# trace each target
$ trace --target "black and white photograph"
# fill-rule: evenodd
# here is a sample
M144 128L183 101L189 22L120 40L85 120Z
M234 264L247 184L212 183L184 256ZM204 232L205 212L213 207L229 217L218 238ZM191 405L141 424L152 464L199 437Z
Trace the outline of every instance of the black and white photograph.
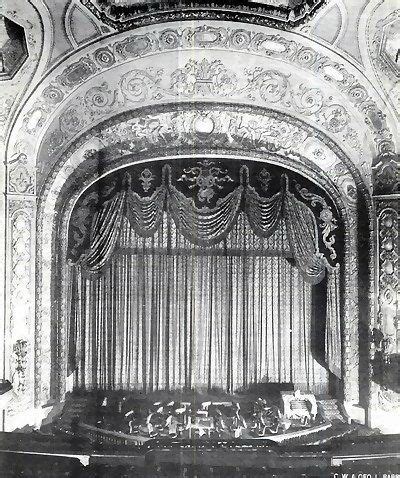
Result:
M0 0L0 477L14 478L400 478L400 227L400 2L392 0Z

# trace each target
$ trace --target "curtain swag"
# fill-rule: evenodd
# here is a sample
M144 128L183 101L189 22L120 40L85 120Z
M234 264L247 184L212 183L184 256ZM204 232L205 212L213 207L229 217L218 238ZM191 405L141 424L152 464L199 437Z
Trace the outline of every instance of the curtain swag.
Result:
M123 188L111 199L105 202L95 216L92 224L89 249L79 257L78 264L85 272L98 273L108 263L118 243L124 216L128 219L130 225L139 236L152 237L160 226L165 212L173 219L179 232L193 244L204 246L214 245L225 239L236 223L240 212L244 211L254 233L260 237L267 238L273 234L282 221L286 227L291 253L295 263L306 280L312 284L317 284L324 278L326 269L333 269L318 248L318 231L315 216L309 207L298 199L289 190L287 175L282 174L280 191L269 198L261 197L249 183L248 178L249 173L247 166L242 166L240 173L240 185L225 197L218 199L214 207L197 207L193 199L187 197L172 184L170 166L166 165L163 169L163 182L150 197L142 197L132 190L130 174L126 173L123 183Z

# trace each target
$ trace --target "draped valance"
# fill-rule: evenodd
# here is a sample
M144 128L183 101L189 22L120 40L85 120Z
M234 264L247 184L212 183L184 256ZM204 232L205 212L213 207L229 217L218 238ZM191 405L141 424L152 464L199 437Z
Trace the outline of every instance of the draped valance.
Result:
M239 184L223 197L219 197L213 206L198 206L193 199L186 196L172 182L170 165L164 165L162 172L162 182L151 195L142 197L132 189L132 179L129 173L125 173L122 186L112 197L104 202L94 216L91 228L89 248L79 257L78 263L84 271L93 273L100 272L110 259L118 244L123 219L126 218L133 229L139 236L148 237L153 236L160 226L165 213L173 220L178 231L193 244L204 246L214 245L225 239L236 223L240 213L245 214L254 234L266 238L272 235L281 224L285 225L292 258L306 280L313 284L320 282L325 275L325 271L331 267L326 258L319 250L317 221L313 211L290 191L288 178L285 173L281 175L281 185L279 191L269 197L263 197L249 183L249 171L246 165L241 167Z

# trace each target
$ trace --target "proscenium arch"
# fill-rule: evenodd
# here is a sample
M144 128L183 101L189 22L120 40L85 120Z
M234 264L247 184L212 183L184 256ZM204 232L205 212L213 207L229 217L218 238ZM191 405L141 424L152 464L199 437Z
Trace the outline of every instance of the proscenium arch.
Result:
M170 155L154 157L150 152L146 157L133 158L131 155L124 158L124 164L116 168L112 168L86 185L81 185L77 189L73 187L75 182L71 178L71 186L77 191L70 197L70 191L66 192L60 196L70 198L67 202L60 198L59 205L65 208L59 210L59 217L56 228L61 241L56 241L58 246L55 255L60 258L58 265L58 271L54 271L53 278L53 284L59 284L66 275L68 232L70 216L73 209L79 199L89 187L102 179L118 170L124 169L132 165L145 164L149 162L162 161L168 160L172 163L175 160L187 158L189 155L184 153L171 156ZM208 153L202 154L198 153L190 155L192 159L196 158L219 159L245 160L259 162L267 165L272 164L282 166L284 163L286 168L298 173L298 170L285 162L283 158L272 153L263 155L239 155L235 152L225 153L221 151L218 153ZM61 290L62 290L63 302L58 304L58 315L53 315L53 329L58 328L58 337L64 337L63 343L66 343L65 337L66 335L65 323L67 318L65 315L65 310L66 303L65 299L66 285L64 281ZM59 367L58 374L59 393L62 395L63 379L65 376L65 357L60 356L55 358L55 365ZM345 225L347 221L343 216L344 212L341 208L340 201L336 200L331 195L335 193L330 186L328 196L332 201L339 217ZM55 303L60 292L57 285L57 290L53 287L53 303ZM317 186L322 187L317 178L318 174L313 176L312 181ZM57 385L54 391L57 394ZM344 276L346 270L342 270ZM303 173L302 177L306 177Z
M71 177L67 174L63 183L63 187L60 191L52 190L57 174L55 170L48 180L39 204L39 224L38 247L38 269L39 289L38 302L39 306L38 323L44 318L41 314L40 307L43 298L41 289L42 285L42 265L41 260L44 251L43 248L45 246L42 235L42 228L43 220L50 220L44 213L47 200L49 196L57 194L57 205L63 205L63 211L51 217L54 233L51 238L52 247L50 264L52 272L52 280L53 294L55 286L57 288L56 280L60 278L60 268L63 264L62 249L58 239L64 237L68 226L68 217L67 210L72 208L75 199L71 198L71 191L68 193L68 182L73 185L74 172L80 176L77 171L70 171ZM315 167L311 162L304 160L307 172L305 175L303 170L299 170L298 166L294 165L292 160L274 153L265 153L261 154L254 151L232 151L213 150L214 155L224 155L231 156L234 154L250 159L257 159L263 161L267 161L275 158L276 163L284 167L292 166L290 167L299 174L304 175L324 189L332 198L334 202L341 210L346 211L346 206L345 202L337 188L325 174L320 170L316 172ZM63 339L63 327L57 328L62 324L62 320L66 315L62 308L66 306L62 304L57 309L57 313L52 315L51 322L46 325L50 328L54 328L56 337ZM56 373L57 378L55 383L53 383L55 389L51 390L51 395L62 393L63 389L62 377L65 377L65 369L53 370L50 365L49 372ZM132 161L132 155L121 158L122 163L121 167L125 166L134 162L150 160L156 159L156 150L147 153L147 158L143 155L136 157L136 161ZM53 355L53 360L49 357L50 362L61 364L65 367L65 351L61 346L64 340L57 340L56 356ZM353 402L358 400L358 383L353 384L350 378L347 382L348 391L345 390L345 397ZM352 175L362 196L364 195L365 203L370 200L365 187L359 175L355 172L353 167ZM50 391L39 382L36 389L37 393L37 404L44 400L43 394L50 396ZM347 212L344 214L345 226L345 235L349 242L350 226L352 221ZM81 185L79 189L75 191L75 198L80 195L87 185ZM37 350L42 351L41 337L37 336ZM349 260L349 256L357 250L350 251L350 246L347 247L346 264ZM350 362L359 355L357 353L355 357L345 357L346 365L350 365ZM342 152L341 157L344 163L351 163ZM356 318L352 325L345 322L345 324L354 327L358 321L358 314L355 314ZM345 286L347 291L347 286L352 278L347 273L347 280ZM144 112L135 110L130 114L135 114L140 116ZM340 151L337 145L335 145L326 137L327 142ZM40 371L41 365L38 360L38 377L46 379L40 376ZM204 147L201 155L211 154L211 151L204 151ZM77 149L77 143L71 147L71 151ZM46 354L54 353L54 347L51 351L47 349ZM357 340L357 335L353 338L356 342L355 346L358 347ZM83 138L81 138L78 144L83 144ZM65 280L65 276L61 274L61 280ZM352 378L356 377L353 369L352 374ZM358 366L356 362L356 371L358 376ZM117 165L115 163L114 167L109 170L116 169ZM353 304L358 299L352 298ZM61 286L66 287L64 282ZM160 159L165 159L165 157L160 157ZM64 242L64 252L66 246ZM181 151L178 152L183 156ZM64 202L68 199L68 203ZM46 291L50 294L50 290Z

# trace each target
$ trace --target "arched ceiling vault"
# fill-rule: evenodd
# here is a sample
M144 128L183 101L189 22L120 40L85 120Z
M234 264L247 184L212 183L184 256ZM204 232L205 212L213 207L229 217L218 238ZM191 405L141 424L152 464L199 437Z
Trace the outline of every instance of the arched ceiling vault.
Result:
M323 133L344 151L360 174L367 188L372 189L372 169L374 164L391 159L396 150L395 120L389 112L383 113L384 103L371 84L354 66L332 51L301 35L253 25L225 22L200 21L159 24L109 36L84 47L59 64L41 81L22 107L8 138L7 159L15 166L21 157L27 168L37 169L37 192L67 149L86 131L116 115L139 108L190 103L195 111L197 102L252 107L260 107L287 115ZM9 174L14 173L11 165Z

